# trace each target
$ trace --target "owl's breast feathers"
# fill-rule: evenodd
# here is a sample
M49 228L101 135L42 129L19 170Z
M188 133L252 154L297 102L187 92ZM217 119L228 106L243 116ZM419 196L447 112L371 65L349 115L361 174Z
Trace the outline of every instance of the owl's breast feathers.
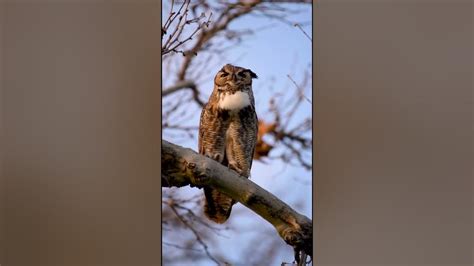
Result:
M243 91L237 91L231 94L229 93L223 93L223 94L219 96L219 100L217 104L219 109L223 110L232 111L238 111L250 105L251 105L250 97L248 93Z

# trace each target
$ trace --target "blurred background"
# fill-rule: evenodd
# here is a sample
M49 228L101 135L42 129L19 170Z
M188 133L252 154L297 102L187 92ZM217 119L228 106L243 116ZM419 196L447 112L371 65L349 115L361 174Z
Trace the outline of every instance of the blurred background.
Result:
M259 76L253 82L257 113L259 120L259 139L251 173L251 180L272 193L300 213L312 218L312 24L312 2L307 1L171 1L162 1L162 107L162 117L163 139L197 151L199 119L202 107L212 92L214 75L227 63L251 69ZM228 221L222 225L215 224L203 217L203 191L197 188L184 187L180 188L163 188L162 216L163 244L163 261L165 265L214 265L216 260L234 265L275 265L293 261L293 250L280 237L272 225L242 205L236 204Z
M0 5L1 53L2 76L1 101L1 143L0 218L3 222L0 231L0 265L46 265L51 266L88 265L159 265L160 255L159 205L161 188L158 178L160 174L160 126L157 121L160 116L159 100L160 68L159 35L153 33L160 23L159 3L137 1L133 3L41 1L32 2L2 1Z

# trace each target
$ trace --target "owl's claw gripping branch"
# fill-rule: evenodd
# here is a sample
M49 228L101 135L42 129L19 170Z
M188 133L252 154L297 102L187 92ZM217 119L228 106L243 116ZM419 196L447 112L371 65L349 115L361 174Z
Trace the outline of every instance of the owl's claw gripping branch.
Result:
M312 258L312 221L305 216L300 214L294 210L275 196L246 178L239 178L239 174L234 171L230 170L225 166L190 149L184 148L163 140L162 145L162 168L161 170L162 180L165 176L167 181L162 183L162 187L183 186L189 185L201 187L202 186L209 186L241 203L259 215L273 225L281 237L288 245L292 246L299 261L307 255Z

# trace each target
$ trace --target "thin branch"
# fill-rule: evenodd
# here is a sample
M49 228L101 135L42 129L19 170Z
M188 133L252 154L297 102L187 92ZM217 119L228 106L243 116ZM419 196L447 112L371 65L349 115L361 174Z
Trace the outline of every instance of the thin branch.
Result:
M175 12L173 12L174 4L174 0L171 0L171 3L170 12L168 16L167 21L165 23L162 27L162 38L164 34L165 35L168 28L171 24L173 21L175 17ZM183 4L184 6L184 3Z
M300 93L301 96L307 101L308 101L308 103L312 104L311 100L310 100L304 95L303 90L294 80L288 73L287 76L292 82L296 87Z
M177 12L173 12L171 8L170 13L170 19L166 22L169 22L169 24L165 24L163 27L163 29L162 36L167 34L167 33L169 27L178 16L179 15L181 14L181 11L185 5L187 1L184 1L181 6ZM163 47L167 47L171 41L174 35L175 35L179 28L179 23L178 23L173 32L174 33L171 33Z
M219 266L220 264L209 252L208 247L204 242L194 227L189 224L186 220L181 217L181 216L177 211L174 206L170 205L169 205L171 209L175 214L180 221L189 229L192 231L196 238L196 239L200 244L203 248L207 256L212 260Z
M174 85L163 90L162 93L162 97L165 97L183 89L189 89L192 91L193 95L193 99L202 107L205 103L200 99L199 95L199 91L197 88L196 84L192 81L179 81Z
M312 42L312 38L306 33L299 23L295 23L294 26L299 28L310 41Z
M300 150L297 149L292 145L284 140L282 140L282 143L295 155L297 159L305 169L310 170L311 170L311 166L309 163L305 162L301 153Z
M186 250L190 250L200 252L204 251L202 250L196 249L188 247L184 247L176 244L170 243L163 241L163 245L165 245L173 247L180 249Z
M173 12L174 1L172 1L171 6L170 13L165 23L162 27L162 39L168 32L169 28L178 17L177 21L174 25L173 31L169 34L168 39L164 43L161 50L163 56L171 52L180 53L184 56L190 56L196 53L181 50L177 48L180 47L187 42L192 40L192 39L196 33L204 28L209 26L210 21L212 13L208 16L207 21L200 22L206 18L205 13L201 13L199 17L188 19L190 0L184 0L177 12ZM184 31L185 27L190 24L197 24L197 26L191 34L187 37L181 40L179 40Z
M185 211L186 211L187 216L192 217L190 218L196 221L200 224L208 228L214 232L216 234L223 237L228 237L218 233L223 229L221 228L215 227L204 221L205 220L201 218L203 217L198 216L189 208L175 202L166 201L162 202L168 205L168 206L172 205L177 209L181 209Z
M165 89L163 89L162 93L162 97L168 96L168 95L180 90L185 89L189 89L194 90L196 89L196 85L194 82L190 81L180 81L174 85Z

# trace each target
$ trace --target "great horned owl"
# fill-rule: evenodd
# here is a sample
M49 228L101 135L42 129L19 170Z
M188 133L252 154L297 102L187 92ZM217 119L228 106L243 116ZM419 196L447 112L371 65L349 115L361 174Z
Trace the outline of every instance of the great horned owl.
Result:
M214 88L208 102L203 108L200 119L199 134L199 153L215 160L247 178L249 177L257 138L258 124L252 87L252 79L258 76L251 70L227 64L216 75L214 81ZM224 223L230 215L234 200L222 193L209 187L204 187L205 198L204 213L208 218L217 223Z

